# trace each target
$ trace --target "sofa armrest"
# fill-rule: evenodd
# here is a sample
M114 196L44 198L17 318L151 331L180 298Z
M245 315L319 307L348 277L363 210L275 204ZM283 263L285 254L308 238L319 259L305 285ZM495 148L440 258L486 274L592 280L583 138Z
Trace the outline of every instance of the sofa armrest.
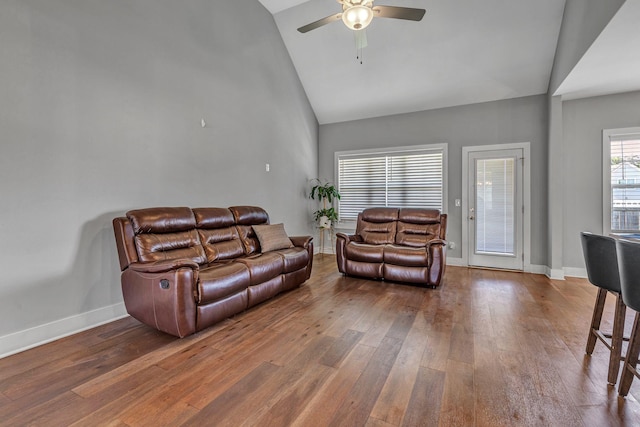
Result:
M311 236L290 236L289 238L293 244L294 246L298 247L307 248L313 239L313 237Z
M306 279L310 279L312 269L314 252L313 237L311 236L290 236L289 238L295 247L305 248L308 254L308 262L306 270Z
M344 233L338 232L335 237L343 239L347 242L353 241L358 242L363 242L362 236L358 235L348 235Z
M196 331L196 311L195 292L199 271L196 263L185 262L183 266L179 266L179 262L173 261L174 269L167 269L172 263L168 261L145 263L134 263L122 273L121 280L124 302L128 313L139 321L166 333L179 337L190 335ZM154 268L165 271L150 271Z
M134 271L142 273L159 273L173 271L185 267L198 271L200 266L194 261L190 259L175 259L173 260L165 260L150 262L135 262L130 264L128 268Z

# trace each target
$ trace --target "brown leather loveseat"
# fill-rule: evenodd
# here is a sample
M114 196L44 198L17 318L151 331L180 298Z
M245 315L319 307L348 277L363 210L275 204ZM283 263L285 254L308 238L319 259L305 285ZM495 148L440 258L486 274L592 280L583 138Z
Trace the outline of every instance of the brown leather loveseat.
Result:
M310 277L313 257L313 244L310 236L287 237L281 224L269 225L268 213L259 207L239 206L228 208L201 208L175 207L140 209L127 212L125 217L114 218L113 223L121 270L121 281L125 305L128 313L140 321L161 331L180 337L192 334L268 299L283 291L297 287Z
M343 233L337 233L336 250L338 268L340 272L349 275L399 282L415 283L435 288L440 284L445 270L446 243L445 239L447 215L432 209L396 208L370 208L363 211L358 216L355 235L347 235Z

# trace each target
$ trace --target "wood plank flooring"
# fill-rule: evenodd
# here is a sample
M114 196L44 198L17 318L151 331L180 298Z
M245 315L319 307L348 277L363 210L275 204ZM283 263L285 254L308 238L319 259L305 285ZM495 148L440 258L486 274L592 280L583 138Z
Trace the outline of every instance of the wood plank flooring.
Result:
M552 280L540 275L448 267L443 285L436 290L344 277L337 272L333 255L317 255L312 278L301 287L195 335L178 340L127 318L0 360L0 426L328 426L640 426L640 380L634 381L629 396L622 400L606 382L608 353L600 342L591 358L583 353L597 289L583 279ZM609 298L604 315L605 328L612 328L613 298ZM627 335L631 327L632 310L628 310Z

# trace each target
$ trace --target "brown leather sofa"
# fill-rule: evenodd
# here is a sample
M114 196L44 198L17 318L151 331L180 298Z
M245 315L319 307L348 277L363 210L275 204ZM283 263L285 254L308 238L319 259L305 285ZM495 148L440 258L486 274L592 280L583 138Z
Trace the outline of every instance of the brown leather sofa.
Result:
M414 283L434 288L440 285L445 269L446 243L445 239L447 215L433 209L387 208L369 208L358 214L356 233L352 236L337 232L336 251L339 272L349 275L399 282Z
M290 237L289 247L261 253L260 242L253 227L270 224L267 212L258 207L238 206L229 208L205 208L171 207L134 210L127 212L125 217L114 218L113 223L121 270L121 281L125 305L128 313L140 321L161 331L180 337L192 334L275 296L279 293L297 287L310 277L313 258L313 245L311 236Z

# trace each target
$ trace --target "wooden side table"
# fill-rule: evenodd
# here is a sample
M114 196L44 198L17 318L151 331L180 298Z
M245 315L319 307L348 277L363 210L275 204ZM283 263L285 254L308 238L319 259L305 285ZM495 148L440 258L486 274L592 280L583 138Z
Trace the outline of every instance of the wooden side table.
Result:
M331 241L332 251L335 255L334 233L334 231L333 227L318 227L320 235L319 237L320 239L320 253L324 255L324 249L325 239L324 235L328 230L330 238Z

